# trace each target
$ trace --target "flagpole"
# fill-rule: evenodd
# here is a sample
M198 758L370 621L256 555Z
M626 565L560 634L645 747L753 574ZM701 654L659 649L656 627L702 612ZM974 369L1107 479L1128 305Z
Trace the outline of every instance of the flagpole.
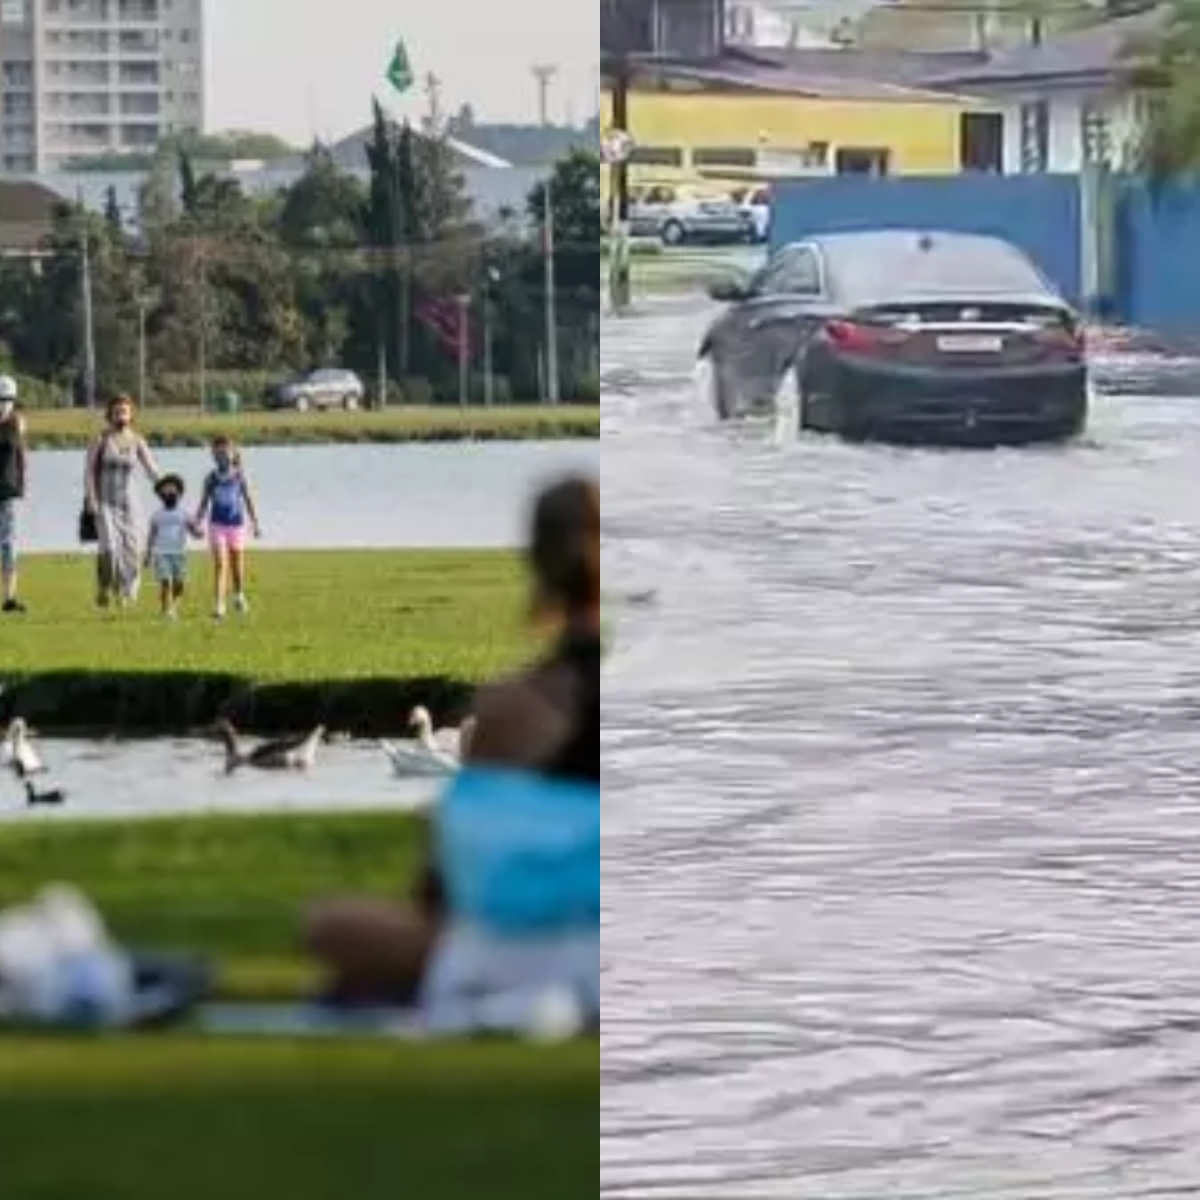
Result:
M546 399L549 404L557 405L561 402L560 389L560 371L558 349L557 307L555 260L555 250L553 180L552 176L546 179L543 196L545 292L546 352Z

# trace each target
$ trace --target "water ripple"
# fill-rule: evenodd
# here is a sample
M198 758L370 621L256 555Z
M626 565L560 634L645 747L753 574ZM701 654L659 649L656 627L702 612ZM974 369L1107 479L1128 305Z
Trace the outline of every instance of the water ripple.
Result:
M1144 1200L1200 1194L1200 1149L1191 1108L1200 1102L1200 788L1200 538L1193 499L1200 460L1200 401L1186 397L1103 397L1083 446L1025 453L961 454L848 447L814 438L776 445L765 430L720 431L695 399L691 357L706 314L683 298L603 328L604 567L609 587L656 588L658 605L623 615L604 682L602 754L605 772L601 1189L603 1197L825 1200Z

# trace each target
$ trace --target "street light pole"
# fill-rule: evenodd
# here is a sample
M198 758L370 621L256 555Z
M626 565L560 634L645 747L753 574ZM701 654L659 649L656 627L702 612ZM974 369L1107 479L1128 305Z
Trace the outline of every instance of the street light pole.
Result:
M148 372L147 333L147 322L148 302L146 297L142 296L138 298L138 401L144 407L147 400Z
M484 400L487 407L493 407L495 400L492 291L494 285L499 282L500 276L499 271L494 267L489 267L486 273L482 307L484 367Z
M458 295L459 313L458 336L459 378L459 397L460 409L464 410L468 407L470 398L470 317L472 298L468 292Z
M546 361L546 400L551 405L557 405L561 402L560 385L560 369L558 347L558 329L555 258L556 248L554 224L555 218L553 177L547 179L544 186L543 201L545 289Z
M87 225L87 215L81 204L80 214L82 223L81 246L81 282L82 294L84 395L87 408L95 408L97 396L95 329L90 235Z
M632 297L631 281L629 211L629 180L628 159L625 154L615 158L610 166L613 210L610 285L610 302L614 312L623 312L629 307ZM629 118L628 109L631 69L628 55L623 46L615 66L612 97L612 128L614 136L627 138L629 134Z

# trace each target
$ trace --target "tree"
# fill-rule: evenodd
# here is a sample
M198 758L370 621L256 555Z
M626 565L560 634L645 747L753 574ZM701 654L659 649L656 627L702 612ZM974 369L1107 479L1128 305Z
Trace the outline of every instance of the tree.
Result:
M1193 172L1200 167L1200 0L1172 0L1162 30L1132 40L1125 50L1136 84L1146 97L1144 121L1135 155L1138 164L1157 181Z
M106 190L105 213L105 219L113 235L119 238L124 236L124 221L115 185L110 185Z
M0 338L15 370L61 386L84 365L82 243L90 252L96 358L101 392L130 388L138 368L139 331L145 317L151 392L195 400L201 361L213 387L221 370L238 373L228 384L244 391L293 367L342 364L373 378L384 348L392 377L414 396L457 397L457 353L444 323L459 312L454 298L467 293L477 307L487 296L500 390L531 398L536 392L545 330L544 257L535 233L541 217L539 194L529 197L528 210L488 229L474 223L452 142L391 123L377 106L366 183L341 170L327 148L314 144L297 181L268 197L247 193L225 169L208 167L188 146L165 145L152 156L137 221L120 212L117 195L109 194L99 214L64 205L43 245L41 262L0 261ZM562 359L565 391L596 372L599 238L598 170L594 153L567 156L554 173Z
M600 164L598 155L589 150L576 149L556 165L550 180L556 244L598 256L602 230L601 220ZM543 227L546 208L545 185L537 185L528 199L528 215L540 231Z

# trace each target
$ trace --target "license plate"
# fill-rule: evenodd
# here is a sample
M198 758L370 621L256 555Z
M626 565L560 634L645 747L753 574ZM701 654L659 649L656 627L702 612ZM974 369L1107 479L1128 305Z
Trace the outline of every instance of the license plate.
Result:
M1003 349L1003 338L998 336L964 334L939 336L936 341L937 349L942 352L968 354L989 354L1000 353Z

